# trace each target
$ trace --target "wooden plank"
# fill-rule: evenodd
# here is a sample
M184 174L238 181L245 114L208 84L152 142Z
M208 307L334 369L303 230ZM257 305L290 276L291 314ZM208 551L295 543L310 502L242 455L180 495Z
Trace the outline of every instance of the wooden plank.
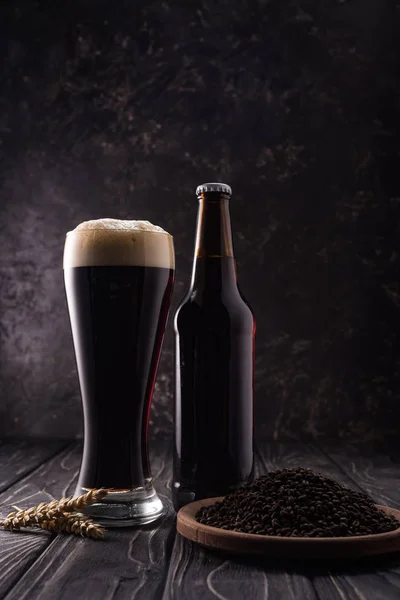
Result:
M167 486L171 478L171 445L169 440L159 439L152 447L152 466L158 491L167 508L167 513L161 521L141 528L132 528L108 530L104 541L97 541L69 536L57 536L47 549L7 595L7 600L39 599L44 600L69 600L74 597L79 598L118 600L129 598L148 600L160 598L163 587L175 530L175 516L169 499Z
M371 448L332 443L323 445L322 453L347 477L358 486L371 495L376 502L399 508L400 504L400 470L399 463L383 452L376 453ZM376 561L372 560L354 565L348 564L345 572L332 569L330 573L322 573L314 579L314 585L320 596L329 600L338 597L331 594L332 584L341 598L352 600L397 600L400 596L400 563L398 556Z
M205 550L193 543L177 535L172 556L168 578L162 600L214 600L218 598L224 600L241 600L245 598L251 598L255 600L264 600L268 598L275 600L315 600L317 596L307 574L298 573L289 566L270 561L236 557Z
M171 474L169 446L165 440L154 446L153 473L158 476L158 489L169 508L169 513L159 524L139 529L116 530L108 532L106 540L102 542L70 537L57 536L49 546L49 534L20 534L0 533L0 595L1 599L15 581L19 580L6 596L7 600L84 598L114 600L134 599L193 600L222 598L233 600L245 597L280 600L322 599L327 600L384 600L397 599L400 595L398 586L399 574L395 563L390 567L375 562L361 565L328 565L286 564L236 558L205 551L178 536L175 541L168 575L166 570L174 538L174 516L167 496ZM258 474L266 470L291 466L306 466L320 471L356 488L366 480L369 487L393 499L392 485L398 485L396 465L379 456L363 458L351 453L333 448L331 456L309 445L272 443L261 445L262 461L258 461ZM49 497L72 493L80 462L80 448L75 446L54 458L0 496L0 503L28 505ZM379 472L384 473L385 485L379 482ZM30 569L22 576L24 569L30 565ZM354 471L361 473L358 478L354 476Z
M373 497L376 502L382 504L391 506L394 508L400 508L400 450L397 457L385 452L381 447L378 453L370 446L356 446L351 444L341 445L331 443L322 445L322 452L326 453L329 457L340 469L344 473L353 481Z
M265 471L271 471L284 468L290 468L299 467L310 468L327 476L333 477L341 483L349 486L358 491L360 487L340 469L326 454L322 452L314 445L298 442L259 442L258 448Z
M62 441L12 440L3 440L0 444L0 492L4 491L14 483L21 479L35 469L41 464L53 456L67 446L68 442Z
M320 575L315 577L313 581L315 588L321 599L328 600L398 600L400 596L398 581L398 574L394 573L390 570L386 569L376 572L376 566L371 562L367 571L363 571L364 567L360 566L353 569L349 568L344 573L339 574L334 570L330 570L322 571Z
M261 444L260 448L266 468L272 470L277 468L302 466L311 468L331 477L357 490L363 489L372 495L376 501L385 504L384 500L395 495L390 486L399 484L399 471L381 455L372 455L365 459L355 447L344 448L342 444L331 444L328 451L320 451L316 446L304 444L300 447L298 443L288 444ZM330 563L310 565L308 573L318 597L322 600L392 600L397 600L400 596L400 572L396 565L392 566L392 558L361 561L357 563Z
M73 491L81 457L81 447L74 443L41 465L36 469L0 494L0 517L4 518L13 505L24 507L30 506L42 501L72 493ZM8 591L52 541L53 536L49 533L43 531L12 533L0 529L0 598L4 597ZM30 444L25 447L26 453L26 462L29 463L29 454ZM21 455L21 464L24 457Z
M268 598L275 600L315 600L317 595L307 573L297 573L290 569L286 571L281 564L268 561L235 557L222 553L207 551L177 534L175 542L164 593L162 600L213 600L217 599L241 600L246 597L256 600L264 600ZM268 457L273 455L275 468L281 468L285 464L287 456L286 446L273 444L277 450L270 449L268 445L263 447ZM271 459L260 460L257 454L256 475L260 475L271 467ZM297 445L297 460L302 461L302 446Z

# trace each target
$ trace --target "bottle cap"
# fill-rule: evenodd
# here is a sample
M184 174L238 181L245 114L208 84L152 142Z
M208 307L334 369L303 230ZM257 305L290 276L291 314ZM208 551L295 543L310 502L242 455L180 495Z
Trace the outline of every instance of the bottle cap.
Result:
M226 184L222 183L204 183L206 184L199 185L196 190L196 195L198 196L204 193L209 192L217 192L229 195L230 196L232 195L232 191L230 186Z

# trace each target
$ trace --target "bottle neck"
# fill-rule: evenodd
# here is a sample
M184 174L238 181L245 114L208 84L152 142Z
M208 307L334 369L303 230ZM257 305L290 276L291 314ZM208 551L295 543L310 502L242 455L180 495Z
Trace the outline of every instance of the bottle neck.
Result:
M222 286L229 287L237 285L229 208L229 197L219 194L211 193L202 195L199 200L199 205L197 223L195 253L192 276L192 289L204 288L207 283L208 290L221 291Z
M229 208L229 200L227 196L219 199L214 199L202 196L199 201L199 206L197 224L195 254L195 258L210 258L233 257L233 248L231 226Z

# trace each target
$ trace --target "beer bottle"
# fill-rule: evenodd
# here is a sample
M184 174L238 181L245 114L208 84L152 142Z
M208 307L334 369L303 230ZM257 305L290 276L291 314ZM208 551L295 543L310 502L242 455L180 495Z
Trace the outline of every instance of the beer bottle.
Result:
M199 203L194 260L191 283L188 292L177 310L174 321L175 341L175 413L173 501L176 510L189 502L203 498L223 495L243 484L253 473L253 395L255 322L251 309L238 288L232 238L229 205L231 189L228 185L217 183L206 183L197 188Z

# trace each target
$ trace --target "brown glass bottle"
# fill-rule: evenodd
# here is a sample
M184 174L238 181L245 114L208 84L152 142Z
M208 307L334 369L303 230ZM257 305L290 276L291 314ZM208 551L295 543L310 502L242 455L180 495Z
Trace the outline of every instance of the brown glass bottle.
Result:
M238 288L229 213L230 186L215 183L198 186L199 205L194 263L190 288L177 310L174 321L176 369L174 457L174 470L172 492L174 507L178 509L189 502L206 497L223 495L241 485L253 474L253 397L255 321L251 310Z

